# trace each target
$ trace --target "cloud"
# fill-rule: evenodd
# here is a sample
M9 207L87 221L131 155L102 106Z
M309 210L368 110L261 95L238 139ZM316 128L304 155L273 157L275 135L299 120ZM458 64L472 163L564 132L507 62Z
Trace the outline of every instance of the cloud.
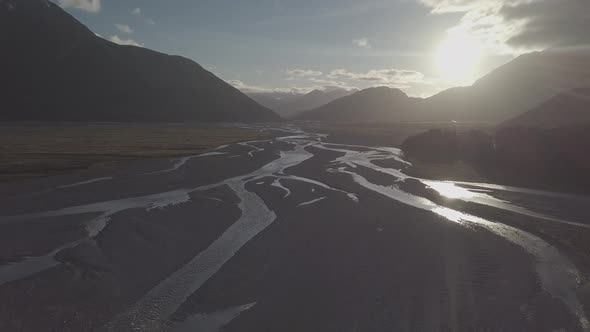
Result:
M537 48L575 46L586 45L590 44L590 1L586 0L546 0L518 4L513 6L507 6L503 7L500 13L504 18L510 21L525 21L520 31L507 40L509 45Z
M553 47L568 46L578 46L590 43L590 35L587 31L590 24L590 1L586 0L418 0L423 4L430 8L433 14L458 13L463 13L463 17L457 25L447 32L452 33L468 33L480 40L485 47L498 53L520 53Z
M302 87L273 88L270 88L252 85L247 84L240 80L227 80L226 82L243 92L247 94L257 93L264 93L295 94L306 94L314 90L331 91L337 89L354 90L357 88L341 84L340 82L326 81L314 78L311 82L317 83Z
M301 91L324 90L337 88L350 90L355 88L342 81L338 81L326 75L320 71L301 69L293 69L291 70L285 70L288 76L285 80L292 81L296 80L302 82L307 82L308 86L304 88L300 88Z
M115 24L115 27L120 31L128 34L132 34L134 32L129 25L119 24Z
M466 12L475 9L484 5L487 3L493 3L494 0L437 0L419 0L425 5L432 8L432 12L439 14L443 13L460 12Z
M372 47L368 38L364 37L365 38L356 39L352 41L353 45L354 45L361 48L370 48Z
M413 70L391 69L374 69L364 73L357 73L349 71L345 69L337 69L330 72L330 74L326 76L331 79L336 79L358 81L368 83L371 85L385 85L395 87L409 87L413 84L419 84L427 83L424 74Z
M226 82L241 91L245 93L249 93L268 92L272 92L272 89L262 87L258 86L249 85L244 82L240 80L227 80Z
M346 89L348 89L353 88L348 86L345 82L337 81L329 79L319 78L314 77L309 79L312 82L321 86L325 88L334 87L340 87Z
M311 77L315 77L323 75L323 73L319 71L300 69L294 69L290 70L286 70L287 75L288 75L292 78L300 78Z
M462 17L457 25L448 30L448 34L469 35L478 40L484 48L500 54L519 53L520 50L509 46L507 41L520 30L523 23L522 21L507 21L500 13L503 7L516 5L522 1L536 1L534 0L421 0L419 1L431 9L432 14L463 13Z
M110 41L120 45L125 45L134 46L143 47L143 44L139 43L134 40L130 39L123 39L118 36L119 35L114 35L109 38Z
M142 11L141 8L137 7L130 11L131 15L142 18L145 22L146 23L150 25L155 25L155 21L153 19L144 16Z
M73 8L78 9L84 11L95 13L99 12L101 9L101 0L59 0L59 5L63 8Z
M293 94L307 93L314 88L301 88L297 87L285 88L272 88L250 85L240 80L227 80L226 82L233 86L239 90L245 93L295 93Z

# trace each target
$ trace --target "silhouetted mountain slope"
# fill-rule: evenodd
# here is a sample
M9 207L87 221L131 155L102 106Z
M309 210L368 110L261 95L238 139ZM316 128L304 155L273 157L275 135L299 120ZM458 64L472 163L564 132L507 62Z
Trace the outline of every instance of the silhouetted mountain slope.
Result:
M388 104L387 99L375 100L356 100L357 96L347 99L348 105L340 104L343 108L342 114L336 110L330 111L331 117L326 116L326 108L322 107L305 113L301 119L328 121L365 121L369 115L374 120L395 122L404 121L472 121L498 123L517 116L539 105L559 93L584 86L590 86L590 48L561 51L551 50L523 55L489 73L471 86L452 88L426 99L414 99L404 105L408 109L400 109L404 106L397 103ZM372 110L379 107L380 118L374 118Z
M575 49L573 50L550 50L523 55L491 72L476 82L471 87L450 89L425 100L425 110L435 114L435 118L446 120L501 122L521 114L539 105L559 93L584 86L590 86L590 49Z
M258 104L239 91L189 59L177 56L171 56L139 47L118 45L100 38L56 5L44 0L0 0L0 63L3 68L0 77L0 120L91 121L264 121L280 119L272 111Z
M387 120L403 121L413 118L412 113L419 101L418 99L408 97L405 93L398 89L394 89L386 87L378 87L363 90L333 101L325 105L310 111L305 112L298 116L297 119L304 120L310 120L344 122L369 122Z
M539 106L515 118L508 120L501 125L502 127L511 126L546 128L555 128L575 125L590 124L590 88L584 89L575 89L558 95L550 99Z

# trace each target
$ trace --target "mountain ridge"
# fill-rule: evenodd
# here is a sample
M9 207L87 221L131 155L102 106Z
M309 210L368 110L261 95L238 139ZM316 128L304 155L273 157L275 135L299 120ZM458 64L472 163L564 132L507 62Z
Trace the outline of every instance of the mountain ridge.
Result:
M7 51L0 55L0 62L13 64L0 79L0 88L3 94L0 120L17 121L170 121L216 122L221 121L241 122L278 121L280 117L214 75L192 60L180 56L170 55L139 47L118 45L97 36L90 30L55 4L44 0L23 0L16 2L4 0L0 2L0 42Z
M590 88L579 88L558 94L540 105L512 119L503 122L500 127L516 126L525 127L549 129L563 127L590 124Z
M452 87L428 98L414 98L406 105L407 109L400 109L400 105L373 105L348 99L348 103L355 103L356 111L348 107L341 115L335 111L330 111L332 118L326 117L326 107L320 107L302 114L298 119L307 120L345 122L372 122L439 121L484 122L498 124L517 116L539 105L559 93L583 86L590 86L590 49L578 49L576 50L552 50L524 54L493 70L468 87ZM378 107L380 111L374 111Z
M334 100L327 104L313 110L307 111L297 116L297 120L313 120L326 121L332 120L339 122L358 121L358 110L362 109L362 116L365 118L362 121L387 117L389 112L396 111L401 111L397 115L401 118L409 116L407 113L412 110L412 102L416 99L407 96L402 90L386 87L373 87L367 89L361 90L347 96ZM339 117L335 120L334 117Z

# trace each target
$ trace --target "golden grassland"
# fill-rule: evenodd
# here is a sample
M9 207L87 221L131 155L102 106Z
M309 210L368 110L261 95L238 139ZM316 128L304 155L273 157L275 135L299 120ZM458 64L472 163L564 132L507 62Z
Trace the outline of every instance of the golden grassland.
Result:
M139 124L1 124L0 129L0 181L7 181L25 178L60 174L85 169L100 164L151 158L162 158L196 154L221 145L243 141L268 138L271 134L257 130L217 126L212 126L173 124L162 125L148 124L143 125Z

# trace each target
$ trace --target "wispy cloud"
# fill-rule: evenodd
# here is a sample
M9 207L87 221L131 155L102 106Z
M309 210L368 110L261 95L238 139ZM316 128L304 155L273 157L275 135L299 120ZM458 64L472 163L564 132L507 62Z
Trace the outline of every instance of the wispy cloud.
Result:
M121 38L117 35L114 35L109 38L110 41L120 45L125 45L142 47L144 45L132 39L127 39Z
M63 8L73 8L88 12L96 13L101 10L101 0L59 0L59 5Z
M440 14L443 13L460 12L464 12L488 5L488 3L499 2L503 0L496 1L492 0L418 0L427 6L432 8L432 12Z
M324 74L320 71L311 70L299 69L289 69L285 71L290 78L300 78L311 77L315 77L323 75Z
M272 88L253 85L248 84L240 80L227 80L226 82L245 93L275 93L273 92L280 93L306 93L314 89L312 88L302 88L298 87L282 88Z
M470 35L477 39L481 43L483 47L497 53L518 53L507 45L507 40L517 33L521 28L522 22L510 22L504 19L500 12L505 5L514 5L522 0L419 0L431 9L432 14L463 13L462 17L457 25L448 30L448 34Z
M424 74L413 70L393 69L375 69L364 72L354 72L343 69L337 69L330 72L331 73L326 76L331 79L347 80L361 82L367 82L372 85L385 85L395 87L409 87L413 84L422 84L427 83Z
M354 90L357 88L345 85L344 83L314 78L310 78L310 84L303 86L293 87L275 88L277 87L272 88L248 84L240 80L227 80L228 83L243 92L249 94L272 94L276 93L281 94L306 94L314 90L330 91L335 89Z
M134 32L132 28L128 25L120 24L115 24L115 27L120 31L128 34L132 34Z
M576 46L590 43L590 36L588 32L590 5L590 1L583 0L442 0L418 0L430 8L433 14L458 13L463 13L461 20L457 25L450 29L448 33L468 33L482 42L485 47L498 53L520 53L552 47L567 46Z
M141 8L140 7L136 7L130 11L131 15L142 18L144 21L146 23L150 25L155 25L155 21L152 19L143 15L143 12Z
M515 6L504 6L500 13L506 20L510 21L523 22L521 29L508 40L509 45L518 47L520 46L536 48L554 47L577 46L586 45L590 44L590 1L586 0L570 0L552 1L547 0L543 1L528 1Z
M353 40L352 42L353 44L354 45L361 48L368 48L368 49L372 47L370 42L368 38L364 37L362 38Z

